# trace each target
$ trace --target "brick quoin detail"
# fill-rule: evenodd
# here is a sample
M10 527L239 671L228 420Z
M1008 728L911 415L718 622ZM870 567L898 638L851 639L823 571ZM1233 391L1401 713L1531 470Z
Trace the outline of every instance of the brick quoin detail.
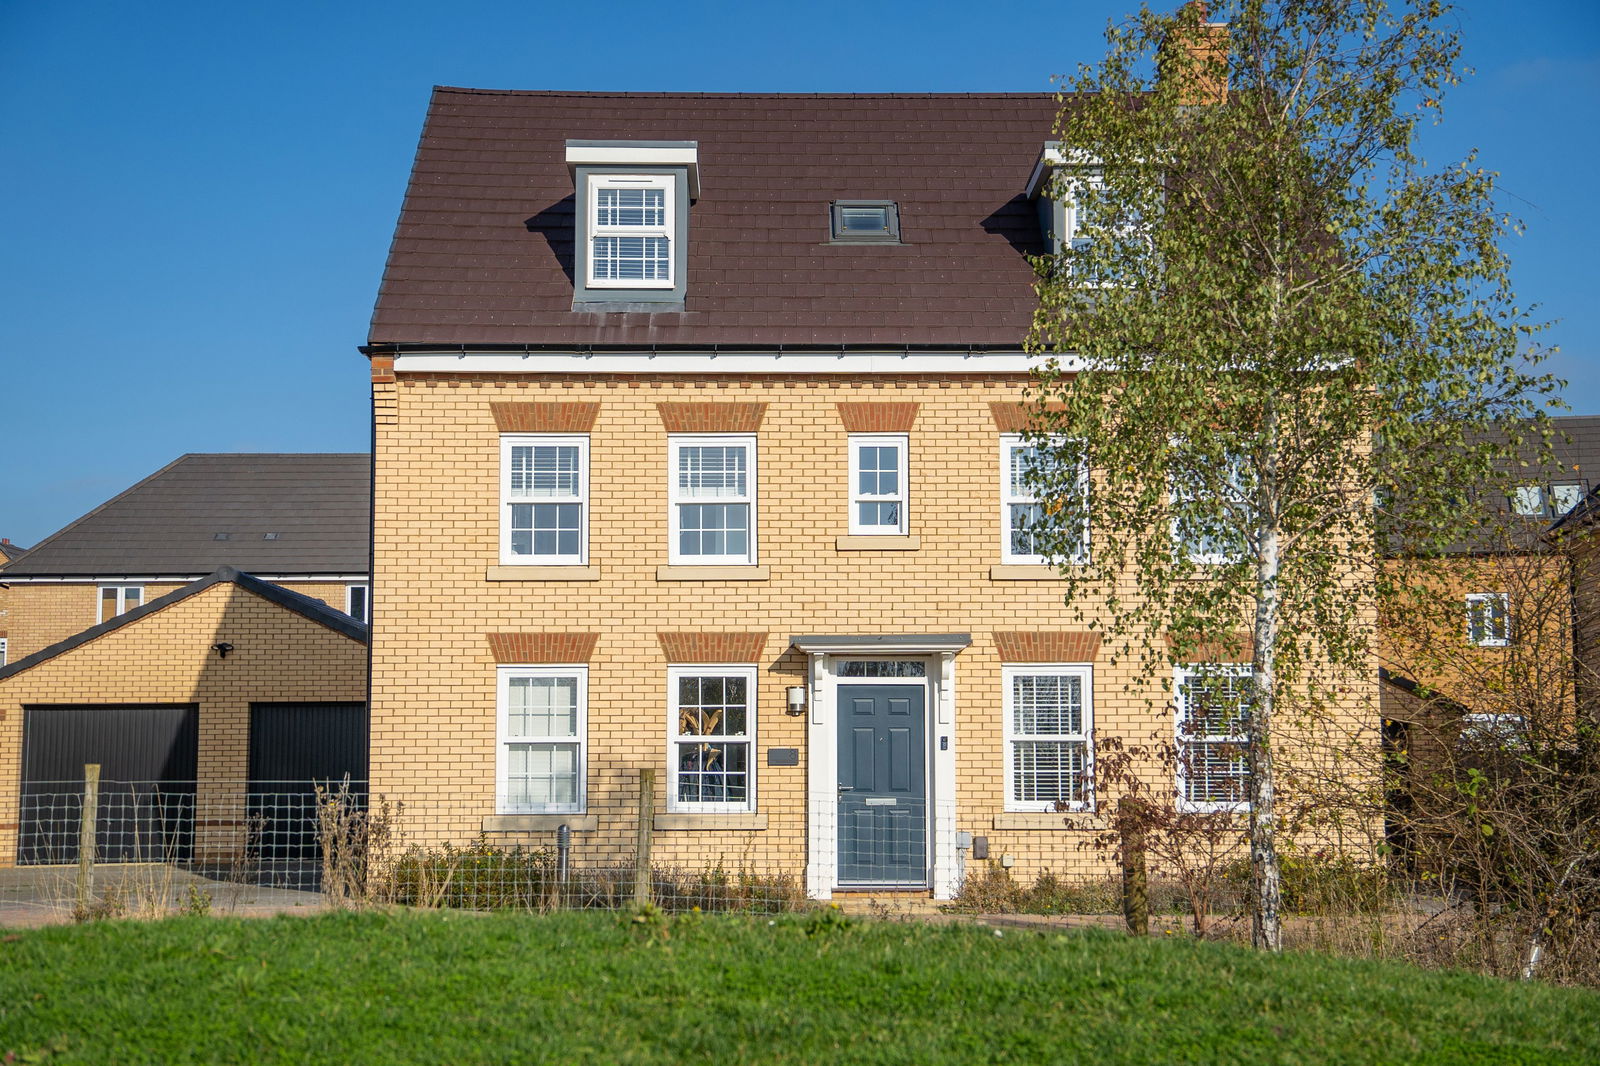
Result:
M600 408L599 402L491 402L490 406L498 431L503 433L591 433Z
M1002 433L1021 433L1033 428L1032 415L1035 409L1032 404L1000 402L991 402L989 406L996 427ZM1057 411L1062 409L1061 405L1049 404L1046 410Z
M670 434L711 433L753 433L759 431L767 407L767 403L662 402L658 402L656 406L666 431Z
M845 429L848 433L906 433L911 430L921 404L913 402L838 402L836 406Z
M598 640L598 633L553 632L549 633L491 633L486 635L495 662L505 664L524 664L543 663L568 664L589 662Z
M372 383L392 383L396 381L393 365L393 358L386 356L373 356L370 361Z
M657 636L667 661L671 663L713 663L760 662L768 634L764 632L658 632Z
M1221 639L1200 641L1193 649L1182 657L1181 661L1189 663L1247 663L1253 660L1253 636L1245 632L1237 632ZM1169 649L1175 648L1175 640L1169 632L1163 636Z
M1096 661L1101 643L1101 634L1090 631L998 631L993 634L1001 663L1084 663Z

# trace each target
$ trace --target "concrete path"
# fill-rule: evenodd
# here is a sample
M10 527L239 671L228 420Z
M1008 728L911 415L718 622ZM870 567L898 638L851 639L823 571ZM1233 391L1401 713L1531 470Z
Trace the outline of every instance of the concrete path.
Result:
M320 893L215 880L161 864L104 864L94 870L94 897L107 916L156 917L205 909L213 915L270 915L284 913L314 913L328 908ZM0 927L34 927L72 922L77 898L78 867L74 866L31 866L0 869Z

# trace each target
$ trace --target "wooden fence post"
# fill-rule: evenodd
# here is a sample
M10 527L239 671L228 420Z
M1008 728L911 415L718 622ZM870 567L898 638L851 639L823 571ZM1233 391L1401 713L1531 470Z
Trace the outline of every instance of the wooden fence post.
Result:
M634 901L636 905L643 906L651 902L651 845L652 841L655 775L655 769L640 769L639 774L639 799L635 867Z
M98 795L100 772L100 764L85 764L84 769L84 786L80 818L79 863L77 890L77 912L80 917L85 917L89 914L94 895L94 870L96 843Z
M1142 801L1132 797L1123 797L1118 801L1117 816L1122 864L1122 901L1124 917L1129 929L1134 935L1147 936L1149 931L1146 856Z

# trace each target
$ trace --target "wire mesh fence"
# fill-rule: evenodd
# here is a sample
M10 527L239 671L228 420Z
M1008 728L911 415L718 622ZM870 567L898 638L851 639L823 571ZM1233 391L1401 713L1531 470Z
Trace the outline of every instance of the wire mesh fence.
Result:
M646 903L670 911L739 911L769 914L808 906L798 875L757 870L651 861L650 832L573 833L562 828L523 836L532 843L502 844L482 834L461 833L462 812L450 803L394 802L369 794L364 782L253 782L246 792L220 792L194 783L103 781L92 791L81 782L30 782L22 796L16 854L18 865L58 870L47 901L88 915L109 910L151 912L199 908L197 894L287 906L347 906L383 904L437 908L549 910L617 908ZM86 891L79 870L93 870Z

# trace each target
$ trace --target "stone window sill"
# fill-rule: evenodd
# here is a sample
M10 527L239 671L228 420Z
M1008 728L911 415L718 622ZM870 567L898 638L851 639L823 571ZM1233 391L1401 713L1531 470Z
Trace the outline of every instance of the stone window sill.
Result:
M1093 811L1072 811L1068 812L1008 812L995 815L993 819L993 829L998 830L1025 831L1048 831L1069 830L1080 827L1068 824L1066 819L1093 815Z
M765 581L771 578L770 568L763 566L661 566L656 570L657 581Z
M482 820L481 831L486 833L495 832L553 832L565 823L572 832L591 832L597 830L598 820L597 815L571 814L541 814L537 815L507 815L486 817Z
M993 565L989 571L989 579L994 580L1029 581L1061 580L1063 576L1051 567L1040 565L1014 564Z
M836 543L836 551L914 551L920 549L920 536L851 535L838 537Z
M654 815L653 828L657 831L683 831L752 830L759 831L768 829L768 819L766 813L664 813Z
M597 566L494 565L487 568L486 581L600 581L602 570Z

